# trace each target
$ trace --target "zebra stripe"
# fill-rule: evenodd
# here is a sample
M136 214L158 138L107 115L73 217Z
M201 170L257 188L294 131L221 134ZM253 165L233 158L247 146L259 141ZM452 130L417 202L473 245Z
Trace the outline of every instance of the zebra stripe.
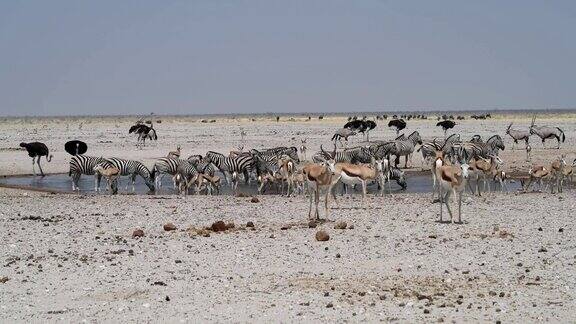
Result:
M80 155L76 155L71 158L69 165L69 176L72 177L72 190L79 190L78 183L81 175L95 175L95 191L98 191L100 186L101 175L95 173L94 169L97 165L102 163L106 163L105 159L101 157L96 157Z
M206 153L205 158L206 162L214 164L224 175L224 176L229 184L228 174L237 173L243 173L246 181L248 184L250 181L249 173L252 169L254 164L254 158L250 155L242 155L235 157L227 157L220 153L210 151Z
M395 141L395 146L391 149L390 154L396 156L395 165L398 165L401 156L405 156L406 160L405 163L405 167L407 167L408 156L414 152L416 144L422 144L422 140L418 131L415 131L409 135L406 139L398 140Z
M373 155L371 152L370 147L359 146L359 147L350 148L342 151L337 151L333 157L331 152L321 151L316 153L312 158L314 162L319 163L327 159L333 159L337 163L343 162L355 164L362 163L370 163Z
M132 188L134 192L135 179L137 175L141 176L150 190L154 190L154 185L152 182L152 176L148 168L142 163L138 161L115 158L106 158L105 161L110 165L117 168L120 172L120 176L131 176Z

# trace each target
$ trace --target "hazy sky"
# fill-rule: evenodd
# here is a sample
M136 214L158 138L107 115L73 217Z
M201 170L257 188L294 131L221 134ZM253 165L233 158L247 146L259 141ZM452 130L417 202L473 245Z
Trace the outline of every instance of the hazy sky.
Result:
M567 108L576 106L576 1L418 1L334 0L330 1L296 0L229 1L223 0L189 1L102 1L15 1L0 1L0 115L134 114L143 113L214 113L372 111L396 109Z

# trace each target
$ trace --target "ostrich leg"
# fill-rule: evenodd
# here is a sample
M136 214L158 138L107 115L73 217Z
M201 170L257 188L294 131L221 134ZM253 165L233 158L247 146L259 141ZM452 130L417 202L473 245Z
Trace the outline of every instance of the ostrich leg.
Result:
M35 163L35 157L32 158L33 173L36 178Z
M40 162L41 156L38 156L37 158L37 162L40 172L41 176L43 177L45 176L41 167L41 163Z

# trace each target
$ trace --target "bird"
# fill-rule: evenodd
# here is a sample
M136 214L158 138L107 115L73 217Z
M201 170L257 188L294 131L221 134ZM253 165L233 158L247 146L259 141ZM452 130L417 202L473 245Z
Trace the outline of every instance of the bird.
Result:
M84 154L87 152L87 148L88 148L86 143L78 140L74 140L66 142L64 147L66 152L73 156Z
M440 126L444 130L444 134L446 138L446 134L447 130L453 128L456 124L454 121L450 120L444 120L437 123L436 126Z
M35 165L37 163L40 170L41 176L43 177L45 176L41 167L40 162L41 157L44 155L49 163L54 155L49 154L49 150L47 146L43 143L39 142L34 142L26 143L22 142L19 146L26 149L30 157L32 157L33 170L34 176L36 176Z
M388 127L395 127L398 136L399 132L405 128L406 128L406 122L402 119L393 119L388 123Z
M145 146L145 141L146 139L155 140L158 138L155 130L153 127L152 121L145 122L151 125L149 127L140 120L134 125L129 129L129 134L133 133L138 134L138 142Z
M363 133L366 131L367 127L367 126L364 120L360 120L356 119L346 123L343 127L343 128L351 130L358 133Z
M366 120L365 123L367 128L366 129L366 134L367 140L369 143L369 132L374 129L377 125L375 121L371 120Z

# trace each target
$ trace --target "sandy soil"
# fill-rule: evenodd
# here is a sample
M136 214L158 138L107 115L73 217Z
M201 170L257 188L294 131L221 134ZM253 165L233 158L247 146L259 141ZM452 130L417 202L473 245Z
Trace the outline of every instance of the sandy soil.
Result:
M0 283L0 322L79 321L102 322L127 321L291 322L350 321L503 321L537 321L574 322L576 301L576 239L573 217L576 191L568 190L555 196L548 193L513 194L496 193L484 198L465 197L463 225L438 223L439 204L432 204L429 194L406 194L369 198L370 209L361 209L359 195L338 199L327 222L309 229L306 219L308 204L306 197L264 196L255 204L249 198L190 196L104 196L44 193L0 188ZM149 162L182 144L185 155L213 150L226 151L240 144L240 126L247 130L247 147L265 147L299 143L300 138L308 138L311 153L322 143L328 144L333 130L342 125L342 119L284 122L231 120L205 124L188 118L168 119L157 125L160 141L142 150L134 148L134 138L126 134L131 119L84 119L81 131L77 119L12 119L0 123L0 174L27 174L32 170L27 153L15 149L21 141L39 140L48 144L56 158L50 163L44 163L46 172L66 172L69 156L62 151L63 143L70 139L82 139L90 145L89 154L135 158ZM574 158L575 129L574 116L550 116L543 122L559 124L568 136L562 150L544 150L533 138L534 160L548 162L562 151ZM465 139L476 133L486 135L497 133L503 135L508 119L498 115L491 121L466 121L456 129ZM526 168L523 151L505 151L502 155L510 170ZM419 129L425 138L442 135L430 120L409 123L409 130ZM210 232L202 229L219 220L235 223L235 227L224 232ZM380 125L371 138L391 139L396 133ZM330 233L330 241L317 242L314 235L320 228ZM513 116L518 124L529 125L530 116ZM334 229L335 221L344 221L354 228ZM133 239L132 234L136 228L144 229L145 237ZM173 222L178 230L164 231L163 224Z

